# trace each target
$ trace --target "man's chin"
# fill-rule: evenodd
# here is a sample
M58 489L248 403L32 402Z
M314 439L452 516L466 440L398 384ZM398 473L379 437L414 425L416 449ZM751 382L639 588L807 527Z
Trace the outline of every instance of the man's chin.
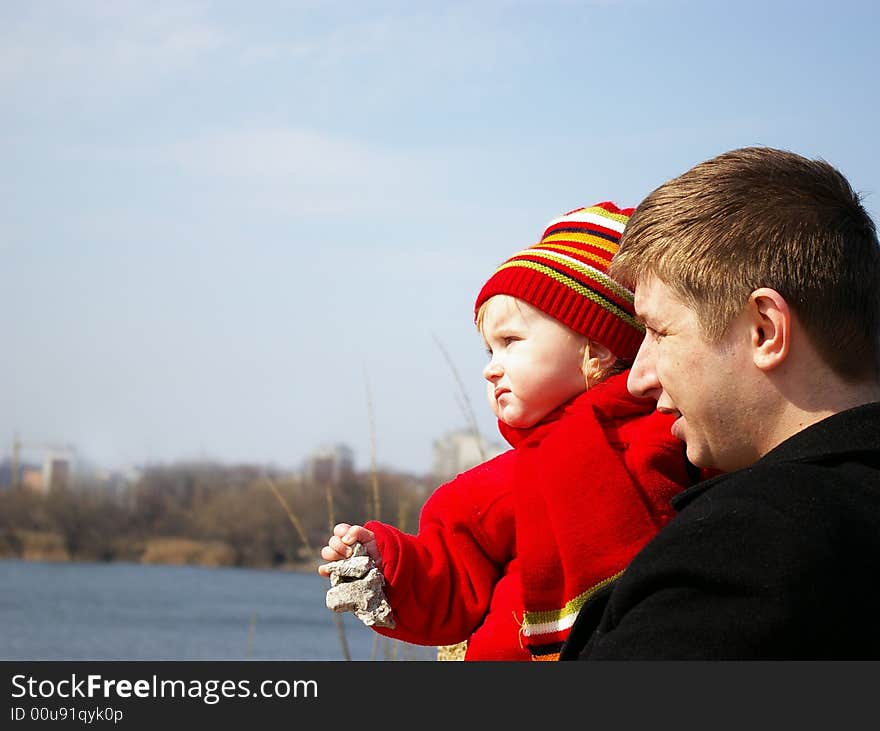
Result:
M696 447L686 442L686 455L689 462L700 469L711 470L717 470L718 468L710 456Z

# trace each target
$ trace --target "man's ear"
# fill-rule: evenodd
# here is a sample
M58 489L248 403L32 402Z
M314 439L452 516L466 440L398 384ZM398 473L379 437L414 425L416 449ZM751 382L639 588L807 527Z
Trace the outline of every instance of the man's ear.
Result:
M776 290L769 288L758 288L751 293L747 307L750 329L750 337L753 353L753 360L756 366L763 371L769 371L781 365L787 357L791 346L792 328L792 313L786 301Z

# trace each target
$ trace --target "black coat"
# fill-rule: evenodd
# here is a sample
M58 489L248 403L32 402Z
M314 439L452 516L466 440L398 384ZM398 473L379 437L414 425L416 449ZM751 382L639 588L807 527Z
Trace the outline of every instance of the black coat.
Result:
M880 659L880 403L872 403L834 415L792 436L750 467L707 480L675 497L676 516L632 561L620 580L582 607L560 659Z

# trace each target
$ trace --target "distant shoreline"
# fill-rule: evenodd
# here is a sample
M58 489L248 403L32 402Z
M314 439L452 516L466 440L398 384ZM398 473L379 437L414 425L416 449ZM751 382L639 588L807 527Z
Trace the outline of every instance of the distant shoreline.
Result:
M111 554L97 555L75 555L67 548L60 534L40 531L15 531L0 535L0 559L13 559L38 562L103 563L125 562L147 565L180 565L206 567L245 568L269 569L303 573L316 571L319 561L287 562L275 565L238 563L229 545L216 541L201 541L185 538L150 538L140 544L120 546L118 551Z

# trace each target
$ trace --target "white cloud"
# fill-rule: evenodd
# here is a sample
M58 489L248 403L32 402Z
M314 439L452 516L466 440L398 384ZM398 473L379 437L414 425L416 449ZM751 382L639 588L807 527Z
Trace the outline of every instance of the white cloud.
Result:
M191 3L72 2L68 3L27 3L19 14L0 25L0 80L8 83L42 78L55 83L73 80L97 84L132 80L132 74L153 75L193 63L204 54L222 47L227 42L225 33L203 16L203 4Z
M375 65L383 71L407 78L425 68L455 75L487 71L503 63L503 48L515 43L496 22L503 9L491 6L448 5L427 7L375 3L354 8L341 8L299 3L284 5L273 21L256 18L244 26L223 15L224 8L210 3L177 1L143 3L131 1L87 2L81 0L63 3L22 3L5 8L0 26L0 84L41 80L51 83L81 83L88 87L135 83L190 66L206 73L216 71L211 54L222 50L222 64L244 65L291 61L307 64L312 73L348 67L351 63Z
M202 180L209 184L204 187L222 191L226 202L234 200L237 207L250 207L290 213L318 213L342 209L383 213L428 198L441 203L440 192L452 174L451 159L460 158L461 153L448 150L386 148L301 128L255 128L211 132L169 143L125 146L83 145L68 146L58 152L60 158L73 162L115 164L132 176L140 169L159 179L165 174L185 175L197 183Z

